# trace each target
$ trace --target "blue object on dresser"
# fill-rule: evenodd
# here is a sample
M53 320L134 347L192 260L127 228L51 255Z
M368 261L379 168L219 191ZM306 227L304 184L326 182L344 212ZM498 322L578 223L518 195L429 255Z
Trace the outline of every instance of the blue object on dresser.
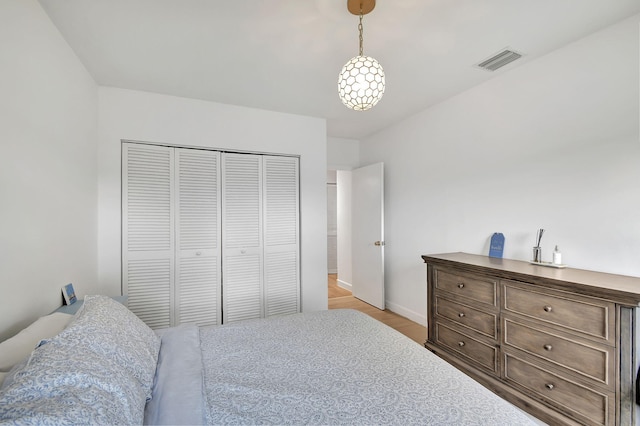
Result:
M490 246L489 257L498 258L503 258L503 251L505 239L504 235L501 233L494 233L491 238Z
M84 302L84 300L80 300L70 305L64 305L54 311L55 312L59 312L74 315L80 309ZM126 306L127 306L128 295L124 295L122 296L112 296L113 299L117 301Z

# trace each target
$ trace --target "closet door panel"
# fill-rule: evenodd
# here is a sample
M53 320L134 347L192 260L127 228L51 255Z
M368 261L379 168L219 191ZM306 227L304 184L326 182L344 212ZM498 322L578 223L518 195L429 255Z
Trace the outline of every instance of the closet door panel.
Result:
M194 323L200 326L220 324L220 288L219 283L220 279L218 262L215 257L203 257L199 258L186 257L178 259L179 283L175 290L179 292L177 312L178 320L176 324L185 323Z
M299 242L299 159L292 157L264 156L264 175L263 180L265 241L264 245L265 267L265 302L266 316L296 313L300 311Z
M173 152L170 148L124 143L123 148L123 184L122 188L123 228L123 292L128 295L128 306L134 313L152 328L169 327L172 323L172 302L171 291L174 280L174 249L175 243L173 229L174 217L172 183L173 169Z
M296 253L286 252L275 252L267 253L265 261L266 275L266 316L289 314L299 312L299 281L297 271L298 257Z
M262 161L260 155L223 153L223 183L222 187L223 225L222 235L223 249L223 323L252 318L264 317L263 294L262 211Z
M194 323L200 326L220 324L221 320L220 294L221 290L220 228L221 224L220 209L220 182L219 173L220 153L212 151L185 149L176 149L176 176L175 180L176 198L176 253L177 263L175 293L177 323Z
M173 277L173 259L133 259L126 263L124 272L128 286L124 293L128 295L128 308L151 328L165 328L172 325L170 308Z
M261 256L258 254L247 254L240 256L229 256L225 265L224 274L225 279L223 284L224 292L223 298L224 304L224 323L259 318L263 317Z

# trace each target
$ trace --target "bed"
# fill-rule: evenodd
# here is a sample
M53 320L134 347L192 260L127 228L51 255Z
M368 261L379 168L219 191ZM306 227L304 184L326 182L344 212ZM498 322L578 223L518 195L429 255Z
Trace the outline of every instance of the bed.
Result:
M151 330L121 304L104 296L87 296L83 306L59 332L53 327L32 352L18 361L19 355L6 347L8 341L0 343L0 369L14 361L0 388L0 423L19 424L356 424L518 425L535 424L528 416L408 338L383 324L357 311L337 310L307 313L207 327L184 325L157 332ZM3 355L10 352L12 360L2 360Z

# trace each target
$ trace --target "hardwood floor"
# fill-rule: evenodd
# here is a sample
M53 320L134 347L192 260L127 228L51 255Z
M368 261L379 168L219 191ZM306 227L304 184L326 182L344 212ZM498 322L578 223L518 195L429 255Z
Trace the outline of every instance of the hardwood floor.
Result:
M425 326L414 322L388 310L382 311L352 296L351 292L342 288L337 285L337 278L336 274L329 274L328 278L329 296L328 304L330 309L354 309L362 312L374 318L395 329L423 346L426 339L427 332Z
M351 291L342 288L337 285L337 274L328 274L328 295L329 299L338 298L336 297L352 296Z

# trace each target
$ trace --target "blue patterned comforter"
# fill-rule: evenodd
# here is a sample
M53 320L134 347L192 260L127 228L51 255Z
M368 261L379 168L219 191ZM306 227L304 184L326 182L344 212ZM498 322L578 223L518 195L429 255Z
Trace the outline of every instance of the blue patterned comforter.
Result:
M24 362L14 367L0 389L0 424L142 424L243 424L368 425L377 424L410 425L524 425L532 423L526 415L422 347L389 327L361 313L349 310L326 311L200 328L187 325L164 330L161 340L129 311L109 298L97 296L85 299L85 305L68 328L52 339L43 341Z
M430 352L389 327L361 313L350 310L333 310L211 327L200 328L200 336L204 374L205 414L207 424L331 424L370 425L374 424L493 425L520 425L533 424L528 416Z

